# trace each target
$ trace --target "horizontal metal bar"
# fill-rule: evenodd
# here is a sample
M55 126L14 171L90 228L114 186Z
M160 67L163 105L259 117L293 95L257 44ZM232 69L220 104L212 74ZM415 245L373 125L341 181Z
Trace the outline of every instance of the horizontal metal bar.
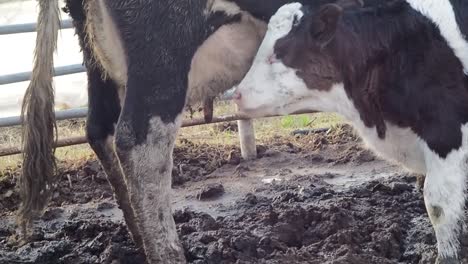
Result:
M81 118L86 117L88 108L76 108L74 109L70 109L57 111L55 112L57 121L58 120L62 120L76 118ZM6 127L20 125L21 121L20 116L13 116L15 117L10 117L0 118L0 127Z
M22 73L17 73L0 76L0 85L2 85L21 82L30 80L32 75L32 72L20 72ZM71 65L64 66L58 67L56 67L54 72L54 76L60 76L78 73L85 72L86 68L83 65L79 64L75 64Z
M205 124L216 123L228 121L232 121L242 119L247 119L247 117L239 114L235 114L233 115L229 115L218 117L213 117L212 121L208 123L205 122L204 119L200 118L189 120L183 122L182 127L187 127ZM82 144L87 143L87 139L83 136L81 137L75 137L60 139L56 142L55 147L61 147ZM22 153L22 150L18 147L10 147L6 148L0 149L0 157L18 154Z
M56 120L62 120L74 118L81 118L86 117L88 108L86 107L82 107L84 108L77 108L64 110L60 110L55 112L56 116ZM0 127L3 127L16 126L21 124L21 121L20 116L14 116L12 117L8 117L0 118ZM228 89L225 94L223 94L221 99L219 100L230 100L232 95L230 94Z
M87 141L86 137L82 136L78 137L73 137L62 139L60 139L56 142L55 147L62 147L76 145L87 143ZM10 148L6 148L0 149L0 157L18 154L22 153L21 149L18 147L8 147Z
M251 118L243 114L237 113L235 114L227 115L218 117L214 117L210 122L205 122L203 118L198 118L190 120L186 120L182 122L182 127L188 127L216 123L233 121L240 120L247 120ZM81 144L87 143L87 139L84 136L80 137L74 137L62 139L59 139L55 145L55 147L62 147ZM18 154L22 153L22 150L18 147L11 147L7 148L0 148L0 157ZM317 112L305 111L299 111L290 115L306 114L313 113ZM278 115L270 115L264 117L274 117Z
M36 32L36 23L26 23L22 24L6 25L0 26L0 35L24 33ZM73 23L70 19L66 19L61 21L61 29L66 29L71 28L73 27Z

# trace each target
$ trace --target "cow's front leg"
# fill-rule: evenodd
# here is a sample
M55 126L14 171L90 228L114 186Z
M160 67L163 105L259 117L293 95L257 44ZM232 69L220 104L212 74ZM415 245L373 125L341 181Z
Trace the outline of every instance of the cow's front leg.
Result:
M467 154L464 148L467 146L462 146L460 150L449 153L447 157L443 158L430 150L426 147L424 152L426 161L427 173L424 185L424 198L428 214L436 234L438 250L437 264L459 264L460 242L459 240L464 222L464 213L466 178L468 172L466 162Z

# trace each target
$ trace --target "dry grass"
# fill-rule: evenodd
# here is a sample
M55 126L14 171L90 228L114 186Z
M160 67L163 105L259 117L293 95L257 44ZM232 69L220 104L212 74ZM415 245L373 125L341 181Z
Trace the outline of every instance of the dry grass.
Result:
M272 137L289 135L293 131L297 129L309 129L327 127L333 126L343 121L338 115L323 113L317 113L315 114L305 114L301 115L256 119L254 122L256 137L259 143L268 144ZM198 126L183 128L180 131L177 144L180 144L180 139L187 139L195 143L203 143L215 145L238 145L238 132L224 129L227 124L210 124ZM68 147L58 148L56 154L59 160L70 162L93 158L94 154L87 144ZM59 129L59 137L67 137L80 136L84 135L84 131L85 123L84 119L75 119L73 120L61 121L58 123ZM19 146L21 138L20 127L12 127L10 128L0 128L0 148ZM0 157L0 171L9 168L19 166L21 159L21 155L13 155L15 156ZM227 114L235 112L235 106L230 102L227 101L217 102L215 109L215 116ZM192 117L201 117L201 113L194 113ZM185 118L190 118L190 113L186 113ZM232 122L234 128L236 122Z
M268 142L271 137L279 135L287 135L297 129L310 129L328 127L335 125L342 122L342 118L337 115L328 113L317 113L313 114L307 114L257 119L254 122L256 137L259 142ZM211 124L180 129L179 139L185 138L198 143L221 144L238 144L238 133L229 131L221 131L218 124ZM221 115L235 112L235 107L230 101L221 101L223 102L218 102L215 108L215 115Z
M87 144L61 148L56 149L56 156L61 160L69 161L93 157L94 155L92 151ZM60 138L80 136L84 135L84 131L85 123L84 119L75 119L71 120L67 120L58 122L58 130ZM19 126L14 126L16 127L0 128L0 147L2 148L15 147L20 146L21 138L21 131ZM21 161L21 155L14 155L12 156L0 157L0 170L10 167L15 167L19 165Z

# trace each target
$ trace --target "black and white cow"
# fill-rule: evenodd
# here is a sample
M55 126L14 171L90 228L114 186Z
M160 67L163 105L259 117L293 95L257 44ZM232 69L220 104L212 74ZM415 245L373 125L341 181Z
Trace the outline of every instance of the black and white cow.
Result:
M171 211L170 189L171 185L172 153L184 106L222 92L239 83L248 70L267 29L267 21L279 8L291 0L95 0L66 0L66 9L72 18L83 52L88 79L89 109L87 124L87 137L92 148L96 153L108 177L133 239L137 245L143 249L149 263L185 263L184 253L178 239ZM22 203L19 213L24 230L31 221L45 206L54 183L55 161L53 148L55 127L53 77L53 58L59 27L59 11L58 0L39 0L39 14L34 68L31 82L23 102L23 144L24 158L20 183ZM312 7L335 0L300 0ZM350 0L336 0L344 5ZM372 3L382 0L367 0Z
M336 4L327 4L317 9L311 9L298 3L286 4L269 21L268 30L249 71L236 89L235 100L241 110L252 116L260 116L268 114L287 114L302 110L314 110L340 113L351 122L368 146L387 159L398 162L412 171L425 174L424 199L429 216L436 233L438 248L438 263L459 263L460 235L464 219L465 192L468 173L468 70L468 44L465 37L468 33L468 1L456 0L395 0L378 7L372 7L349 11Z

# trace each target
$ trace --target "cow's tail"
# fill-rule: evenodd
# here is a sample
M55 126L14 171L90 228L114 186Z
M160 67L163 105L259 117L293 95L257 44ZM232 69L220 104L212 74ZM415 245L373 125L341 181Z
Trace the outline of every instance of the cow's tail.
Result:
M23 158L22 173L19 180L20 191L22 202L18 214L18 221L25 232L33 218L41 213L46 205L51 192L53 188L56 169L55 151L56 131L56 124L54 110L54 96L53 81L54 69L53 56L56 49L58 32L60 27L60 13L58 0L39 0L39 12L37 24L37 36L34 54L34 64L30 83L24 96L22 107L22 136Z

